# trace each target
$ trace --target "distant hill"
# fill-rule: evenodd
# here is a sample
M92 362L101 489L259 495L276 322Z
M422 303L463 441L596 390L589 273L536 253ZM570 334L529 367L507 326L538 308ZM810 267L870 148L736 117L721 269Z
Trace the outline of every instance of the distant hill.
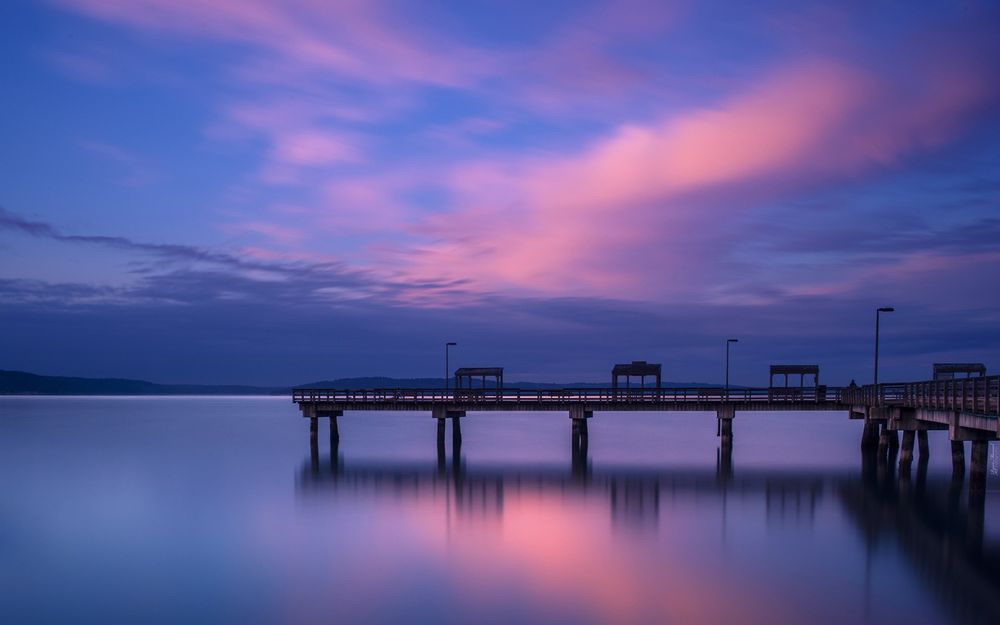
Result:
M111 378L93 378L46 376L18 371L0 370L0 395L288 395L293 387L281 386L266 387L242 385L192 385L160 384L142 380ZM444 384L442 378L412 378L402 379L386 377L358 377L318 381L299 385L294 388L328 388L351 389L382 388L443 388ZM504 385L510 388L539 389L562 388L593 388L607 386L607 383L551 383L509 382ZM699 383L666 383L662 384L666 388L682 386L688 387L713 386ZM474 385L481 386L477 380Z
M238 385L181 385L159 384L141 380L110 378L92 378L45 376L17 371L0 370L0 394L16 395L257 395L284 394L290 392L290 388L261 387Z

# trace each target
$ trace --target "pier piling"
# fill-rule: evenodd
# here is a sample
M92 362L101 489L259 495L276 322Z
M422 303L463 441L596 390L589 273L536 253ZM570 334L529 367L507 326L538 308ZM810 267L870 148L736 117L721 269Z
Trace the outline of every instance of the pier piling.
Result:
M899 455L899 463L902 465L908 465L912 462L914 454L914 445L916 433L914 430L904 430L902 437L902 448Z
M324 416L328 417L329 423L329 430L330 444L332 448L338 445L340 437L339 432L338 417L342 416L344 412L337 410L320 413L318 416Z
M953 474L964 474L965 464L964 442L959 440L952 440L951 443Z
M731 450L733 442L733 422L735 415L735 408L730 405L723 405L717 409L717 413L718 429L720 437L720 443L724 451Z
M971 445L970 474L969 483L970 493L980 493L985 492L988 455L988 441L984 440L972 440Z
M897 431L889 429L889 424L885 421L881 426L881 430L878 447L879 453L894 452L899 449L899 440Z
M861 444L861 450L868 450L878 448L878 441L879 437L878 430L878 423L865 417L863 428Z

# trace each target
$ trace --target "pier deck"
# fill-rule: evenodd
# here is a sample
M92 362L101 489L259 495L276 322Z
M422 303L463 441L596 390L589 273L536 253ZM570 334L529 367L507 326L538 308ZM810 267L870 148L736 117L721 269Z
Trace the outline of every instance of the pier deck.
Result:
M426 389L379 389L357 390L331 389L294 389L293 401L301 407L305 416L313 408L328 410L432 411L443 406L449 411L566 411L582 406L589 411L714 411L725 405L741 411L802 410L844 410L841 388L761 388L729 389L710 387L656 389L571 388L561 389L519 389L515 388L462 390Z
M722 456L732 454L733 422L737 412L771 412L840 411L864 422L861 446L883 455L899 453L900 464L912 463L915 445L923 457L928 453L927 431L947 430L951 439L954 470L965 472L965 442L971 442L971 489L984 488L989 441L1000 439L1000 376L844 387L818 386L750 388L698 387L670 388L581 388L547 389L492 388L476 389L294 389L292 398L310 423L311 442L316 443L319 418L329 418L331 445L339 442L338 418L348 411L425 411L437 420L437 441L440 449L444 444L446 421L451 420L453 447L461 446L461 418L470 412L557 411L569 414L574 455L585 454L588 441L588 420L598 412L648 411L653 412L695 411L714 412ZM899 431L903 433L900 450Z

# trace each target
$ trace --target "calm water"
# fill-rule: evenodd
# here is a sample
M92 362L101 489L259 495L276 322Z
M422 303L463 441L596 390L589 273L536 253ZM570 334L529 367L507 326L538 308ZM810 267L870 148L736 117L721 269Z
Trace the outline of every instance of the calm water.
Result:
M460 458L437 456L434 422L427 415L376 413L343 417L339 450L331 456L324 421L317 456L310 454L307 424L287 399L205 398L0 398L0 623L609 623L758 624L793 623L1000 623L1000 491L994 474L983 502L952 481L946 434L931 432L931 462L902 475L891 465L863 467L858 447L861 425L842 414L738 414L731 465L718 459L713 414L599 414L591 422L588 458L572 460L569 422L564 414L483 414L465 418Z

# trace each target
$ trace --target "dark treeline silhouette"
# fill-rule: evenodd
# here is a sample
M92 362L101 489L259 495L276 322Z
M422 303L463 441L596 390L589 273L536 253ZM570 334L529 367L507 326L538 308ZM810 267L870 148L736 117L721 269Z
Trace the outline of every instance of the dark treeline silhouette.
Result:
M209 384L163 384L133 379L68 377L39 375L20 371L0 370L0 395L286 395L291 393L292 386L213 385ZM323 380L294 386L300 388L369 389L375 388L428 389L444 388L443 378L397 378L372 376ZM547 383L513 382L507 385L513 388L536 389L567 388L589 388L606 387L608 383ZM664 383L663 387L707 387L713 385L697 383ZM481 388L481 381L475 380L472 388Z

